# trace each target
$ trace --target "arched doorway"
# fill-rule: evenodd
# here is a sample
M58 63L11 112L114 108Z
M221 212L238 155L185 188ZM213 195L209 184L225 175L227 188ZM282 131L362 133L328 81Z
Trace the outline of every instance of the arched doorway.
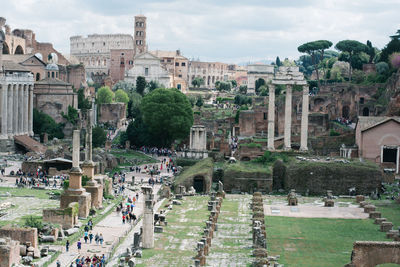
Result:
M24 54L23 48L19 45L18 45L15 50L15 54Z
M3 43L3 48L2 53L5 54L10 54L9 48L6 42Z
M193 180L193 186L197 193L201 193L205 192L205 180L204 176L195 176Z
M346 119L349 119L349 116L350 110L349 106L343 106L342 111L342 117Z
M258 92L259 87L260 87L266 84L265 80L262 78L260 78L256 80L255 83L255 91Z
M362 111L363 116L369 116L369 108L368 107L364 107L363 112Z

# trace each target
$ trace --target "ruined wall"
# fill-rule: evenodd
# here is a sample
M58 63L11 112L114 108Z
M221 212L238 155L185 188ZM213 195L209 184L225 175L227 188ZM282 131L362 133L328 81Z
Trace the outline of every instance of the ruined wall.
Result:
M120 126L122 122L126 119L126 104L124 103L111 103L109 104L101 104L100 107L99 123L108 123L116 127Z
M355 144L355 137L354 133L348 133L348 134L337 136L326 136L312 137L310 136L308 141L309 143L309 147L313 152L313 153L317 155L330 156L339 156L340 154L340 146L343 144L347 145L345 146L350 146Z
M20 245L19 241L12 240L8 238L1 238L0 241L0 267L9 267L19 263L20 259Z
M30 242L32 247L37 248L38 248L38 233L37 228L20 228L6 227L2 227L4 228L0 228L0 236L3 237L8 237L14 240L16 240L23 244L27 242Z
M224 173L223 179L224 189L227 192L235 192L235 191L252 193L254 190L264 192L272 192L272 174L265 172L261 172L249 170L243 171L232 168L228 168Z
M308 190L310 194L315 195L325 194L327 190L333 190L333 194L348 194L351 187L355 187L358 194L368 194L378 188L383 180L382 173L378 166L368 163L358 163L354 162L350 163L329 162L329 163L320 162L300 161L297 160L283 165L277 161L274 165L273 171L274 183L274 189L282 189L287 190L294 189L303 194Z
M352 262L345 266L354 267L374 267L381 264L390 263L400 264L400 242L391 242L369 241L356 241L353 246L353 253Z
M44 209L43 212L43 221L55 224L57 224L61 225L63 229L68 229L74 227L74 226L78 221L77 214L73 214L73 207L69 207L65 209Z

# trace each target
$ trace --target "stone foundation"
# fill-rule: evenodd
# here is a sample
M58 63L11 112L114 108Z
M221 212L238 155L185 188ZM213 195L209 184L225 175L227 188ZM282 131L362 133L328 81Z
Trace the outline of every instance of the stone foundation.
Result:
M86 218L88 217L91 206L91 195L85 191L85 189L78 190L74 191L75 190L68 189L63 192L61 196L60 203L60 208L63 209L67 208L71 203L76 202L79 204L79 209L78 216L81 218Z
M20 228L8 227L4 227L0 229L0 237L5 238L7 237L13 240L19 241L21 244L30 243L32 247L36 248L37 250L38 246L38 232L36 228Z
M400 242L390 242L368 241L356 241L353 246L352 260L350 264L344 266L361 267L373 267L382 264L387 263L391 263L400 264Z
M61 225L63 229L69 229L73 227L77 224L78 220L78 216L79 204L75 202L71 202L68 207L64 209L56 208L58 209L47 209L43 210L43 221L46 222L57 224Z
M20 242L18 241L12 240L9 238L0 238L0 267L10 267L19 263L20 261Z
M97 209L102 208L103 194L103 186L95 181L89 181L87 186L83 187L85 188L87 192L91 194L91 208L95 208Z

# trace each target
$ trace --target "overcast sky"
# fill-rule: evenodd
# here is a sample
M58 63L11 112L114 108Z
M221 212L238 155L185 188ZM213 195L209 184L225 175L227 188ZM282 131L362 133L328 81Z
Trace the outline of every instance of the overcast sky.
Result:
M114 33L133 34L133 24L134 16L140 14L147 16L147 39L150 50L180 50L188 58L199 58L204 61L220 61L228 63L235 63L262 60L274 60L278 55L282 60L286 57L296 59L299 55L296 48L305 42L326 38L334 43L344 39L354 39L365 43L369 39L375 47L382 48L390 40L388 36L395 33L400 27L400 0L240 0L178 0L174 1L148 0L0 0L0 16L5 17L11 28L28 28L34 31L39 42L52 42L54 47L62 53L69 54L69 37L75 35Z

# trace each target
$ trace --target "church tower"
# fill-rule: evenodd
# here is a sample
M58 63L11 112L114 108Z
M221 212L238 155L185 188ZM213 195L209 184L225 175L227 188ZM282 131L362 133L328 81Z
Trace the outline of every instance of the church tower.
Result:
M147 48L146 47L146 17L143 15L137 15L139 16L135 16L134 37L134 46L135 54L138 55L138 54L146 52Z

